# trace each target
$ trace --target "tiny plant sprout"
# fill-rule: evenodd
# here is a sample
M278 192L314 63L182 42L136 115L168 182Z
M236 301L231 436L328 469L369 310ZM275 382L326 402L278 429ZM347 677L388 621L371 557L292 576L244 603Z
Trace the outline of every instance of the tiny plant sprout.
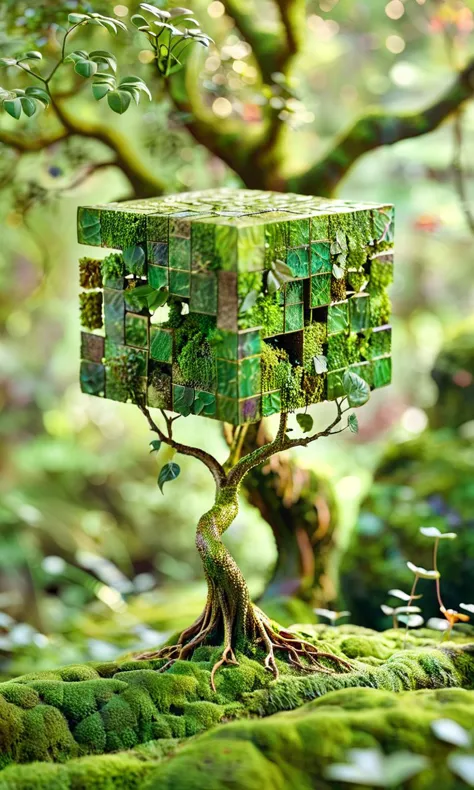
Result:
M470 616L452 609L447 609L442 605L441 610L448 623L448 628L443 636L443 638L451 633L453 627L456 623L461 622L467 622L470 620Z
M417 614L409 614L407 615L400 615L399 619L406 627L406 629L411 628L418 628L424 624L424 618Z
M431 580L435 580L439 579L439 570L427 570L410 562L407 562L407 567L414 575L414 580L410 594L408 606L411 606L415 596L416 587L419 579L421 578ZM413 625L413 619L411 622L403 617L402 621L405 622L405 639L402 647L406 647L406 638L409 627L417 627ZM410 614L405 617L410 618ZM423 621L417 624L421 625ZM411 617L418 617L415 615Z
M434 734L438 739L455 746L462 748L466 748L471 746L471 738L468 732L460 725L452 719L442 718L444 719L437 719L431 723L431 728Z
M442 618L432 617L427 622L427 627L433 630L444 632L448 630L450 626L447 620Z
M438 570L437 561L437 555L440 540L453 540L457 538L457 534L452 532L443 533L435 527L420 527L420 533L424 536L433 539L434 542L433 547L433 567L436 572ZM436 580L436 588L438 603L441 610L442 610L444 606L441 595L440 586L440 575Z
M334 611L322 608L314 608L314 613L320 617L325 617L333 626L340 619L351 615L351 611Z
M384 614L392 617L393 625L394 629L398 628L398 620L400 615L410 615L420 613L420 608L415 606L403 606L394 608L386 605L381 605L381 609Z
M388 591L388 595L399 599L405 602L412 600L417 600L423 598L422 594L414 596L410 596L410 594L398 589L392 589Z

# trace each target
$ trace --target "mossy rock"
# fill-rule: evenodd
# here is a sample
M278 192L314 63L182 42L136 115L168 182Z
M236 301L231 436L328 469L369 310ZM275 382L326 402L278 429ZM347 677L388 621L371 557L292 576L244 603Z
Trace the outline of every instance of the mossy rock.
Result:
M368 497L363 501L355 529L340 569L343 606L351 611L354 620L364 626L381 629L390 623L381 611L380 604L397 605L397 600L387 598L386 592L392 588L410 589L413 577L406 564L409 560L428 569L432 567L433 542L419 532L421 526L435 526L443 532L456 532L457 540L443 541L439 550L438 563L442 576L440 584L446 607L457 609L460 602L471 603L474 572L474 530L471 525L474 509L474 459L471 440L463 440L451 431L426 431L416 439L389 446L377 470ZM418 591L424 595L420 603L425 618L440 616L435 587L432 582L420 580Z
M222 649L204 646L195 651L192 662L178 661L164 673L157 672L164 662L127 660L120 662L72 666L48 672L34 673L0 685L0 769L12 763L47 762L63 763L83 756L126 751L151 741L185 739L203 732L220 723L241 718L263 717L282 711L295 709L334 690L360 686L398 692L427 688L474 687L474 647L462 638L441 648L432 638L432 632L409 633L406 650L402 650L403 634L393 630L380 634L355 627L294 626L323 650L350 658L353 671L335 674L317 673L299 674L279 659L280 677L276 681L263 667L263 654L256 651L253 659L239 654L239 667L223 667L216 675L217 692L213 693L210 686L210 672ZM121 765L111 760L110 766Z

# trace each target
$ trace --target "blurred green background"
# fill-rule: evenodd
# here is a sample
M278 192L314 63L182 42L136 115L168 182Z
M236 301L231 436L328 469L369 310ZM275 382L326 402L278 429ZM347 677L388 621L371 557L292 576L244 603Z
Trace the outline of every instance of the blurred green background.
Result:
M73 45L112 49L123 71L144 77L154 98L118 117L66 74L56 82L71 121L62 140L37 146L61 127L52 110L19 122L0 115L0 212L2 229L0 255L0 677L79 660L112 658L122 651L155 645L164 633L185 626L200 608L206 595L194 542L195 521L212 501L212 480L197 462L182 458L182 476L161 494L155 482L162 457L148 454L149 431L135 407L84 396L78 386L79 339L77 258L85 251L76 244L75 213L78 206L134 196L133 184L113 161L117 153L86 126L117 132L121 144L167 192L243 184L244 160L239 176L225 145L230 128L253 137L269 119L277 118L280 138L276 152L282 181L276 188L293 188L291 178L334 147L338 135L373 106L391 112L420 111L451 85L472 54L473 3L454 0L309 0L298 22L299 52L285 67L286 78L262 76L260 63L231 10L246 8L251 26L281 36L277 2L192 2L192 10L215 43L206 51L196 47L176 93L153 69L146 40L128 23L137 3L95 3L92 9L120 17L131 31L113 38L99 28L81 30ZM468 408L460 421L432 409L454 389L454 415L466 400L474 370L469 336L462 362L454 362L437 386L430 373L436 357L473 312L473 223L468 196L473 195L474 107L469 101L434 132L385 146L360 157L333 190L338 197L396 203L396 280L391 292L394 306L394 382L359 412L360 434L321 442L297 455L298 466L315 470L334 485L339 512L330 561L334 595L328 604L351 603L350 589L339 596L338 568L347 564L354 584L364 590L372 566L357 575L361 509L383 455L420 436L447 434L453 458L462 457L463 471L447 481L444 472L417 488L421 469L393 479L391 491L406 502L405 521L412 526L430 522L434 511L424 506L413 519L410 502L438 492L453 499L466 537L461 554L474 563L472 478L474 422ZM54 59L67 13L91 7L77 2L35 4L22 1L2 3L0 29L2 56L37 48ZM273 533L254 508L245 501L225 540L248 578L253 596L262 594L277 558ZM178 423L177 434L224 457L226 448L220 427L213 421L190 417ZM401 575L388 579L389 563L368 594L374 613L385 600L385 588L404 583L404 559L420 560L418 549L394 552L391 542L387 549ZM377 546L390 534L390 505L381 515L369 500ZM331 411L326 404L312 410L322 425ZM354 609L354 622L363 621L364 595ZM441 526L452 524L444 509L437 507ZM327 182L314 181L314 194L327 192ZM423 473L433 460L433 450L420 460ZM271 179L274 160L260 163ZM3 84L24 82L2 72ZM457 575L455 558L449 572Z

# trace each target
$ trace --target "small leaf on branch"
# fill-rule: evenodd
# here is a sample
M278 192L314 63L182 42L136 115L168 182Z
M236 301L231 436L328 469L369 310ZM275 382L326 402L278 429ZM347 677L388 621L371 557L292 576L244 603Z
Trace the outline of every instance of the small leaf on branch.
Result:
M353 433L358 433L359 429L358 419L356 415L353 413L349 415L348 420L348 424L349 430Z
M23 111L27 117L32 117L35 113L37 109L37 105L33 99L23 95L20 99L21 106Z
M92 93L95 99L98 101L105 97L112 89L108 83L104 82L97 82L92 85Z
M164 465L160 471L157 482L161 492L163 493L163 487L166 482L174 480L178 477L180 473L180 469L179 465L173 462L171 462Z
M33 98L40 103L46 108L49 106L50 100L49 94L43 89L36 86L32 86L27 88L26 87L25 95Z
M79 60L75 63L74 70L76 73L85 78L89 78L98 72L98 64L91 60L87 60Z
M343 386L350 406L356 408L365 404L370 399L370 388L366 381L352 371L347 371L344 376L343 381Z
M1 58L0 61L0 67L6 67L14 65L18 62L16 59L12 58Z
M6 112L12 117L17 120L20 118L22 110L21 102L19 98L13 99L8 99L3 102L3 107Z
M28 51L23 55L21 59L36 60L42 60L42 56L41 52L37 51Z
M131 94L123 90L115 90L110 92L107 97L108 103L111 109L118 114L123 114L129 108L131 101Z
M306 413L298 413L296 417L297 422L303 433L307 433L312 430L314 421L311 415Z
M70 24L75 25L85 22L91 18L88 15L79 13L70 13L68 16L68 20Z
M161 441L159 440L152 440L150 443L151 449L150 453L157 452L160 450L161 446Z

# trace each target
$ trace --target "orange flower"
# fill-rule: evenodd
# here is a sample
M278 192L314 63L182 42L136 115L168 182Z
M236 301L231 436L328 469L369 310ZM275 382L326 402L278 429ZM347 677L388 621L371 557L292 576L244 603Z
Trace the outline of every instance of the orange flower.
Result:
M464 614L452 609L446 609L443 607L440 609L444 616L448 621L451 627L455 624L460 621L465 622L469 621L470 619L469 615Z

